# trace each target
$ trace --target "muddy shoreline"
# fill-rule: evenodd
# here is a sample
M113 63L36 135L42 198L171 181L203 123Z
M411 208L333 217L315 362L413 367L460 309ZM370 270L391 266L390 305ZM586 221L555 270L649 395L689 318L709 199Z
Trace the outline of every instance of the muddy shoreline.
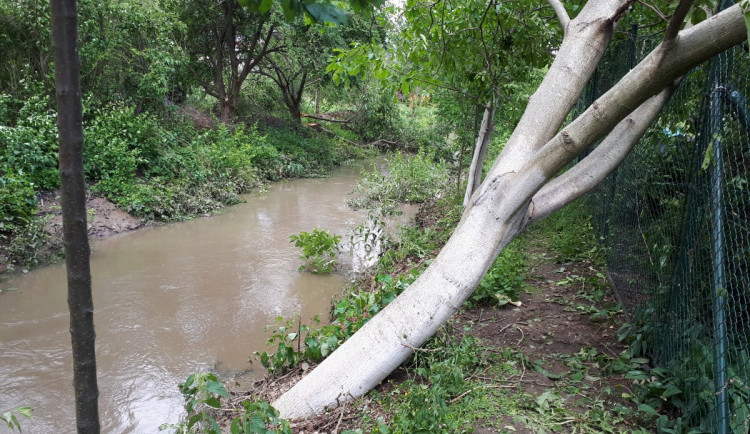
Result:
M86 205L88 224L88 233L89 239L102 239L113 235L138 229L147 226L144 221L129 214L120 209L113 203L104 197L87 192ZM44 231L50 236L43 245L36 247L44 258L52 258L52 260L43 261L35 265L34 268L57 262L54 258L63 258L62 245L62 211L59 190L39 192L37 197L38 205L36 216L37 221L43 222ZM8 278L20 272L29 271L30 267L23 267L18 264L11 264L5 255L0 255L0 279ZM0 242L7 246L9 240L0 238Z

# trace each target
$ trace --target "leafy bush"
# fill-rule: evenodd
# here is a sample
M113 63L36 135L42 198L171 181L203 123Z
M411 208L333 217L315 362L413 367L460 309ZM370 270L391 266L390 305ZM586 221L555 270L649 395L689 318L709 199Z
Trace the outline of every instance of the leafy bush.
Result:
M290 236L290 242L294 242L296 247L301 248L300 257L305 260L305 264L299 270L305 269L315 274L324 274L332 272L338 264L336 255L339 249L339 244L342 236L337 235L331 235L327 230L314 229L312 233L303 231L298 234Z
M197 433L222 434L221 429L211 411L221 408L221 398L227 399L229 395L225 387L218 379L214 373L209 373L192 374L179 386L186 402L187 420L176 424L165 424L159 427L160 431L171 428L180 433ZM244 413L233 419L230 426L230 433L235 434L269 434L273 433L286 434L292 434L290 423L286 420L279 418L279 412L267 402L263 401L253 402L245 401L241 403L245 409Z
M16 266L26 269L39 265L51 262L58 258L62 253L63 242L59 235L53 235L45 230L45 219L33 218L23 225L11 226L7 232L0 231L0 239L7 239L6 243L0 243L0 261L8 264L8 271L12 271Z
M0 233L6 232L11 230L15 227L23 226L30 222L36 211L37 203L34 190L34 184L22 175L16 176L9 174L0 176Z
M208 372L207 373L193 374L188 377L185 382L179 385L180 390L186 402L187 421L174 425L167 424L160 426L160 430L172 428L179 432L202 432L216 434L221 434L221 429L214 417L210 414L209 409L221 409L220 398L228 398L227 390L219 381L215 374Z
M25 177L39 189L53 189L59 187L59 178L57 156L57 132L54 113L47 108L47 98L32 92L31 96L24 100L17 113L15 126L0 126L0 173L9 174L20 174Z
M412 203L419 203L424 202L435 197L443 191L447 184L449 176L447 165L443 160L436 161L431 153L420 150L417 154L409 156L397 153L387 160L386 174L377 169L364 174L361 180L350 194L348 204L356 209L365 208L381 207L385 212L392 212L397 203L403 202Z
M526 276L525 256L522 250L519 246L520 241L516 240L504 249L487 272L476 290L472 295L470 299L473 303L494 302L501 306L514 302L519 300L520 293L525 285L524 281Z

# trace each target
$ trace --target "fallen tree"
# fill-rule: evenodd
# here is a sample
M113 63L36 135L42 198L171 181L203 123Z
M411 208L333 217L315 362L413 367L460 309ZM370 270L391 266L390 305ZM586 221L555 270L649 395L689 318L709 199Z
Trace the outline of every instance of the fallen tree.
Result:
M284 418L299 418L314 414L366 393L395 369L444 324L470 295L502 249L525 228L590 190L619 164L652 122L668 98L675 81L693 67L746 39L744 16L740 6L734 6L690 28L680 31L692 2L682 0L675 11L661 44L573 122L563 127L564 122L610 42L617 23L634 1L598 0L588 2L573 20L558 0L549 0L565 32L563 41L545 78L530 100L522 118L484 181L472 196L452 237L433 262L415 282L315 369L273 403ZM564 174L556 177L562 168L600 139L604 139L597 149Z

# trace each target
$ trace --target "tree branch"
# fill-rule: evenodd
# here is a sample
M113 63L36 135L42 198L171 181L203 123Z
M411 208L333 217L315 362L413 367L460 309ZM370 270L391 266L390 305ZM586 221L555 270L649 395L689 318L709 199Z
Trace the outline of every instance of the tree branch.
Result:
M567 28L570 21L570 18L563 4L560 0L547 0L549 4L554 10L561 25L565 34L567 34Z
M676 86L671 86L645 102L629 116L621 121L603 141L586 157L570 169L547 184L534 195L529 211L529 224L541 220L582 196L597 185L621 164L654 121L672 94Z
M303 113L301 113L301 117L324 121L334 123L339 123L344 124L351 123L353 119L353 117L349 119L343 120L336 119L332 119L320 116Z
M693 0L681 0L676 9L670 21L664 36L664 42L668 42L674 40L679 32L681 28L683 22L693 3Z
M609 21L613 23L617 23L620 19L635 2L635 0L627 0L618 8L609 20Z
M659 16L661 20L665 21L669 21L668 20L664 14L654 5L645 2L645 1L641 0L637 0L637 2L651 9Z

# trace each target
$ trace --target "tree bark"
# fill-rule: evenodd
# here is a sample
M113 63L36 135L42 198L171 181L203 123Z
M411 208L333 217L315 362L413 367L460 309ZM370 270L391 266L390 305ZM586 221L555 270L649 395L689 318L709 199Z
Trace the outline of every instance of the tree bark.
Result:
M481 124L480 131L477 137L476 143L471 165L470 165L466 191L463 202L464 206L468 205L471 197L481 183L482 171L487 150L491 141L494 128L494 118L496 107L496 95L485 107L483 119Z
M419 278L314 370L272 404L287 418L306 417L365 393L380 382L443 325L474 290L501 250L530 223L534 215L532 200L539 190L569 162L584 150L608 134L635 109L693 67L745 39L745 23L739 7L735 6L679 34L676 38L661 45L571 124L558 132L566 116L598 62L610 38L623 1L597 0L587 3L576 19L570 21L563 43L543 83L531 99L519 125L482 185L473 196L450 240ZM592 165L594 172L606 172L608 165Z
M90 251L87 234L87 219L85 205L85 189L83 171L83 148L82 111L79 72L80 65L77 48L77 13L75 0L51 0L51 10L55 67L56 100L58 105L57 122L59 141L59 169L61 180L61 194L63 225L63 234L66 256L68 287L68 302L70 313L70 330L72 343L77 429L79 433L98 433L100 429L98 413L98 391L96 375L95 340L90 269L89 261Z

